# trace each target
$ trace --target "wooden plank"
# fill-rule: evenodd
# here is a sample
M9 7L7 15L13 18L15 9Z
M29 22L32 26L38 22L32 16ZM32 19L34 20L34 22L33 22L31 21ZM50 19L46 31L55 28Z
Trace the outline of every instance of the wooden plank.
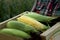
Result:
M51 36L52 38L52 40L54 39L54 36L57 37L58 34L59 36L58 32L59 33L58 31L60 30L60 22L59 22L53 26L49 29L40 35L42 39L43 40L51 40ZM55 36L55 35L56 35L57 36ZM56 38L56 39L57 39L58 38Z
M24 40L21 38L9 35L0 34L0 40Z

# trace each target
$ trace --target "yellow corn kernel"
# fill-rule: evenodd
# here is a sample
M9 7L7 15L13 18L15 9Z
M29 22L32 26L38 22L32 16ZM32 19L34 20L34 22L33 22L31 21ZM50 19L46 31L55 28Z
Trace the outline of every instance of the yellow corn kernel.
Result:
M46 28L46 26L34 19L30 17L24 15L16 19L19 20L17 21L23 22L27 24L32 26L38 30L42 30Z

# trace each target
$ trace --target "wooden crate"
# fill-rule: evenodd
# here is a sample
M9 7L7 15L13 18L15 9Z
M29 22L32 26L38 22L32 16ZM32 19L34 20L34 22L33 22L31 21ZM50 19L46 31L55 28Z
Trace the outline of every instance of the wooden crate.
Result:
M40 36L42 39L43 40L60 40L60 22L57 23L52 27L46 31L44 33L40 34ZM16 36L4 35L0 34L0 40L24 40L22 38L14 37ZM3 22L1 23L0 24L0 29L7 27L6 26L6 24L8 21L16 19L16 18L21 16L22 15L24 14L20 14L16 16Z

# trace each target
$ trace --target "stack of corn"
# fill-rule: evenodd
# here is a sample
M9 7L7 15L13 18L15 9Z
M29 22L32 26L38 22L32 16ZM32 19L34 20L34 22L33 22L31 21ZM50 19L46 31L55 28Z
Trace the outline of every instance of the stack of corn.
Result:
M38 21L46 22L48 22L54 18L46 16L45 16L37 14L33 12L24 12L27 14L22 15L22 16L17 18L18 21L25 23L35 28L36 30L44 32L45 31L47 31L45 30L49 28L49 27L45 25ZM46 21L44 21L44 20L45 20Z

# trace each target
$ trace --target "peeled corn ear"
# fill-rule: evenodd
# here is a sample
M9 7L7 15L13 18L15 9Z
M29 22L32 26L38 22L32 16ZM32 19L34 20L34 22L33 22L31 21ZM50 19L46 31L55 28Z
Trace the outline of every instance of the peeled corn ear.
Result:
M30 25L38 30L42 31L48 28L46 27L48 26L46 26L34 19L24 15L20 16L22 17L17 18L18 21L25 23L29 25Z

